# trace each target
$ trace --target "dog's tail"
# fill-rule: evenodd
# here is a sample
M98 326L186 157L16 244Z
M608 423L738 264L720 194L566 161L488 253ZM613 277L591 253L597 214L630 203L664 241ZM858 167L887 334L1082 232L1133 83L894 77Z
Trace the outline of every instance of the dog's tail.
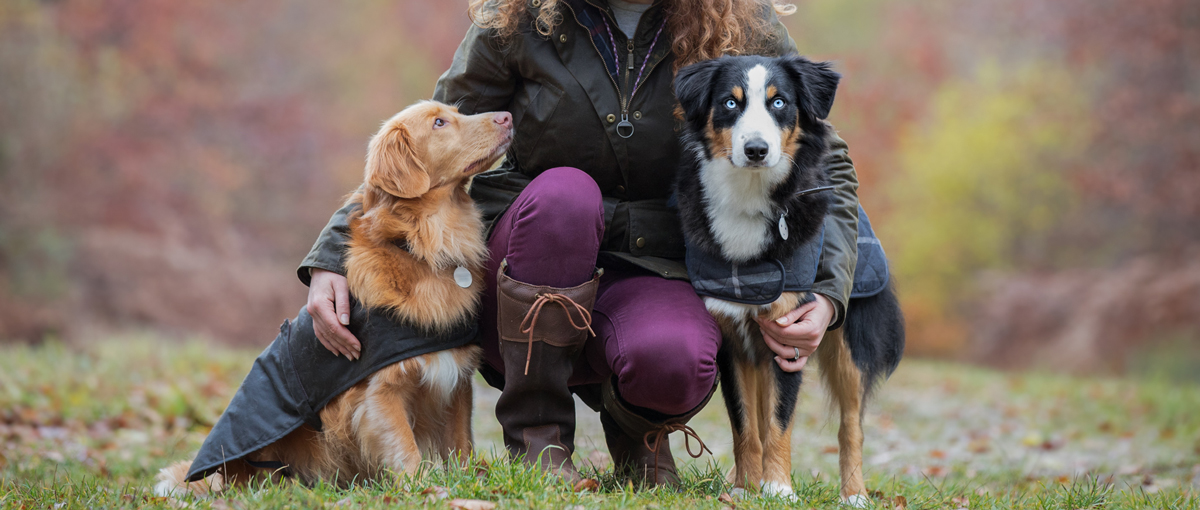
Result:
M156 478L156 483L153 490L156 495L162 497L178 497L190 494L201 497L205 497L222 490L224 485L222 476L219 472L215 473L204 479L193 482L187 482L186 477L192 461L188 460L177 462L165 468L161 469Z
M863 375L864 386L868 392L885 377L890 376L900 362L905 346L905 327L903 315L895 292L894 281L889 281L887 287L877 295L851 300L845 323L845 339L850 348L852 359Z

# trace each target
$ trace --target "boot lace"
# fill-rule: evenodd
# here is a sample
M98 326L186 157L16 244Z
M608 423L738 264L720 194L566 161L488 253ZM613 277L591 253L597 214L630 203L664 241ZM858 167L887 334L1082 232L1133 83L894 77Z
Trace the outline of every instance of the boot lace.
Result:
M712 456L711 451L702 440L694 429L685 424L673 423L665 424L656 430L648 431L643 438L644 444L648 450L654 453L655 460L654 467L654 479L657 480L659 465L659 448L667 437L669 433L678 431L684 433L685 441L685 449L689 456L693 458L698 458L706 451ZM698 452L693 452L689 440L694 438L699 443L700 449ZM653 442L650 441L653 436Z
M538 295L520 324L520 332L529 334L529 342L524 373L528 375L532 353L534 329L541 311L544 306L549 303L556 303L563 307L570 325L577 330L586 330L595 337L595 334L591 327L592 318L591 313L587 308L577 303L564 294L552 293L543 293ZM583 324L577 324L571 312L572 307L577 311Z

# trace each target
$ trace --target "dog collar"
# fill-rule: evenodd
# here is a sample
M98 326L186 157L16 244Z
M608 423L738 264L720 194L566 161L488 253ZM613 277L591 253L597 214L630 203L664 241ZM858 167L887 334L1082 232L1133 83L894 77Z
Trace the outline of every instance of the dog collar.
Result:
M786 217L788 213L788 209L784 206L778 213L777 227L778 232L782 240L787 240L789 236L789 231L786 221ZM833 190L834 186L823 186L800 191L793 195L793 197L798 197L825 191ZM768 216L768 219L775 219L769 216Z
M473 278L469 270L464 265L457 265L454 270L452 275L456 285L462 288L469 288L473 282ZM392 241L393 245L402 250L412 254L411 247L406 239L396 239Z

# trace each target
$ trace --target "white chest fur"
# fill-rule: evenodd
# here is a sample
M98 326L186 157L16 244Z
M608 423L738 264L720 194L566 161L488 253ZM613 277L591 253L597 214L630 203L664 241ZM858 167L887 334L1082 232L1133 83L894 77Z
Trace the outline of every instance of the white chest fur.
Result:
M706 213L711 223L712 232L726 259L737 263L751 260L762 254L776 233L775 207L770 198L771 193L788 175L790 161L785 158L773 167L747 168L734 166L727 158L708 161L701 169L700 175L706 200Z

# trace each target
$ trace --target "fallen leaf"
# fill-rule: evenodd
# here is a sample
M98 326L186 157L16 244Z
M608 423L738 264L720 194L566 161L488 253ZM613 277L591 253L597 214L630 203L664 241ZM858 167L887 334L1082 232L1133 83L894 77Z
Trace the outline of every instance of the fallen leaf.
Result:
M334 505L334 507L339 507L352 505L353 504L352 499L351 497L347 497L337 501Z
M827 446L822 449L822 453L827 454L836 454L839 452L839 448L836 446Z
M1098 425L1099 431L1103 433L1111 433L1114 429L1113 424L1109 421L1105 421Z
M907 506L907 501L905 497L901 495L896 495L892 500L894 510L906 510Z
M496 503L488 501L468 499L453 499L448 502L450 508L465 510L491 510L496 507Z
M969 497L963 496L961 497L955 497L951 499L951 502L961 508L969 508L970 504Z
M1060 484L1066 484L1070 482L1070 478L1066 475L1060 475L1055 478L1056 482Z
M721 494L718 498L718 502L719 501L726 504L730 506L735 506L734 498L730 494L726 492Z
M989 441L985 438L982 438L971 441L968 446L968 450L973 453L979 454L986 453L990 450L990 445Z
M936 459L942 459L946 458L946 454L944 451L935 449L930 452L930 456Z
M574 484L573 491L576 492L597 492L599 489L599 485L596 479L590 478L586 478Z

